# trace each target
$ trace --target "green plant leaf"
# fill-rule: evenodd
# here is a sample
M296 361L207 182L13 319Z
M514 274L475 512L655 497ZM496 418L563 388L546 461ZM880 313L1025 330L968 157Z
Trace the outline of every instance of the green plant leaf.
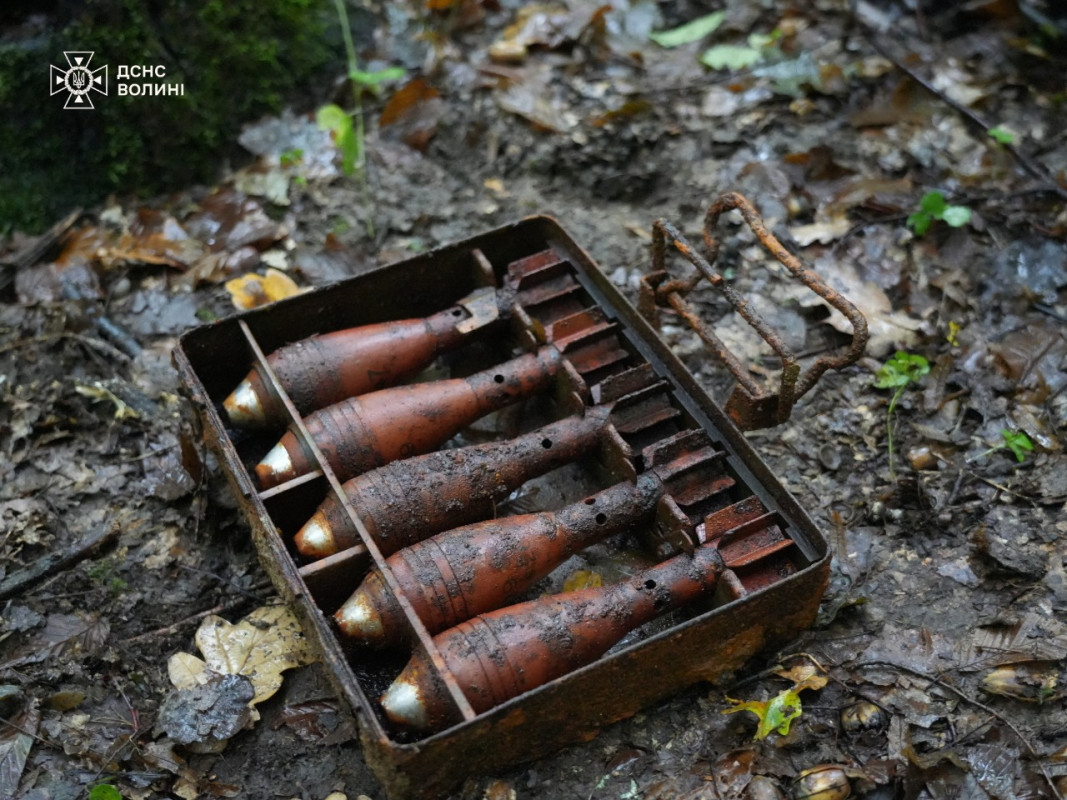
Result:
M996 141L1001 144L1013 144L1016 136L1010 131L1000 126L999 126L988 129L987 134Z
M972 213L970 207L953 205L945 208L940 217L944 222L952 227L961 227L969 223Z
M892 388L904 386L919 379L929 373L930 369L929 362L923 356L902 351L898 352L891 358L877 371L874 384L876 388Z
M351 116L338 106L334 104L328 104L318 109L316 116L317 125L322 130L330 130L335 144L342 154L342 170L347 175L352 175L361 156L362 144L355 132Z
M754 33L749 35L747 39L748 46L762 51L773 46L782 37L782 31L779 29L774 29L768 34Z
M891 422L894 410L898 401L903 394L908 384L919 379L930 371L929 363L923 356L898 350L876 373L874 384L877 388L896 388L887 408L886 423L890 473L895 479L894 462L893 430Z
M751 47L731 45L717 45L706 51L701 57L700 62L712 69L725 69L736 70L745 68L759 62L763 56L762 51Z
M716 11L670 30L650 33L649 37L654 43L664 48L672 48L698 41L716 30L723 23L725 16L725 11Z
M1001 434L1006 446L1015 456L1018 462L1023 462L1029 452L1033 451L1034 446L1030 438L1025 432L1019 431L1012 431L1009 429L1002 429Z
M90 800L122 800L122 795L115 786L108 784L98 784L90 789L88 796Z
M802 715L802 705L796 687L784 690L768 701L739 701L727 696L726 700L734 704L734 707L723 710L724 715L741 711L749 711L757 716L759 723L754 739L762 740L775 731L783 735L788 733L792 721Z
M316 122L320 130L327 130L336 133L346 127L352 127L352 121L350 116L341 107L334 104L327 104L318 109L316 115Z
M407 71L401 67L390 67L379 71L368 72L357 69L350 69L348 75L349 79L359 86L363 87L375 94L379 94L384 83L399 80L405 77Z
M303 149L294 147L286 150L281 153L279 157L280 166L285 167L293 166L300 163L303 157Z
M935 219L943 220L952 227L962 227L970 222L972 210L966 206L948 205L943 194L938 191L932 191L925 194L920 201L920 209L908 217L907 225L913 229L917 235L923 235Z
M925 194L920 202L920 209L936 219L940 219L947 205L943 194L938 191L932 191Z
M890 368L889 364L885 364L877 371L874 384L875 387L881 389L893 388L906 385L910 382L907 376Z
M913 229L917 236L922 236L928 230L933 221L933 217L928 213L924 211L917 211L908 216L906 222L907 226Z

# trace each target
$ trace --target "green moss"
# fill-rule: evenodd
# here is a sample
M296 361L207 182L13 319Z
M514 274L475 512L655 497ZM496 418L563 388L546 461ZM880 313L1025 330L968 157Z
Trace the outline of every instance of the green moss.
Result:
M96 204L111 193L149 196L195 183L215 181L242 124L290 104L306 110L316 105L343 61L340 45L328 30L337 24L327 0L178 0L85 0L74 17L47 36L0 45L0 109L8 123L0 127L0 231L14 227L38 231L75 206ZM64 95L48 96L49 64L64 65L64 50L93 50L92 68L108 64L109 96L92 95L94 111L63 110ZM167 82L184 84L182 96L118 96L117 66L165 66Z

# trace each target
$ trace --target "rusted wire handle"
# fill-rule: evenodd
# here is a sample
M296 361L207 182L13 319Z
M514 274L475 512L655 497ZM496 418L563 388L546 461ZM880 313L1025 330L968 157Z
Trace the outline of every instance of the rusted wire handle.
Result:
M665 220L657 220L653 227L653 271L642 280L639 310L652 323L658 325L658 307L666 305L678 312L735 377L738 384L728 401L726 410L742 429L769 427L787 420L796 401L811 389L827 369L840 369L855 362L862 354L869 337L866 319L848 299L824 283L816 273L804 267L767 229L759 214L744 196L730 192L722 195L709 207L704 218L703 237L708 257L701 256L675 227ZM847 353L836 357L820 357L801 375L797 356L785 343L782 338L712 266L718 257L720 244L711 231L722 213L737 208L757 238L791 273L845 316L853 327L853 339ZM702 276L706 278L769 345L782 361L782 373L778 394L770 394L752 378L743 364L703 322L684 296L696 286ZM672 246L696 268L697 272L685 279L667 279L666 258L668 245Z

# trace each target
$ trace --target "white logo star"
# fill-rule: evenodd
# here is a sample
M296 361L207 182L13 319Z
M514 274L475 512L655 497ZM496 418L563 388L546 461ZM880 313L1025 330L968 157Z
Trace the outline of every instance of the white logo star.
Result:
M89 93L93 91L108 95L107 79L107 65L90 71L89 64L94 54L94 51L64 51L68 66L65 70L54 65L50 66L50 94L54 95L62 91L66 91L70 94L63 108L67 109L94 109Z

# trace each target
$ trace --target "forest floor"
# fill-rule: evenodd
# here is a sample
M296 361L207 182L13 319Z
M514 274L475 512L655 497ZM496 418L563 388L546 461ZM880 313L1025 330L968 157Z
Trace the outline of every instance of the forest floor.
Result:
M572 798L762 798L816 764L837 764L858 796L873 798L1054 798L1067 792L1067 160L1064 26L1035 18L1040 4L973 2L919 15L896 3L725 1L721 25L692 42L663 47L649 36L709 13L702 3L572 2L551 5L455 4L439 17L409 4L386 4L363 59L367 70L403 65L408 76L366 100L366 165L361 175L343 176L339 152L308 116L289 115L248 126L240 141L256 159L213 187L197 187L145 204L120 198L84 214L52 241L15 235L6 245L0 331L0 718L0 797L79 798L104 783L126 798L386 796L362 759L353 721L316 662L287 672L281 690L216 738L230 740L222 752L191 752L159 718L173 688L167 660L195 649L194 634L214 614L234 623L275 599L225 478L202 446L170 356L180 332L235 311L225 280L277 268L302 287L335 281L538 212L554 215L631 300L649 266L652 222L663 217L697 241L705 208L723 191L746 194L781 240L866 314L873 335L857 365L827 375L782 426L749 434L752 444L825 533L835 549L831 584L815 626L779 653L762 653L726 687L698 686L555 755L493 775L473 776L455 797L533 800ZM807 360L846 340L850 328L767 256L738 218L725 216L720 269ZM757 740L755 714L724 714L733 699L765 701L789 688L774 666L811 665L828 683L802 692L803 712L788 729ZM770 375L776 364L718 295L706 285L689 296L745 362ZM724 401L731 379L676 320L666 316L662 334L714 397Z

